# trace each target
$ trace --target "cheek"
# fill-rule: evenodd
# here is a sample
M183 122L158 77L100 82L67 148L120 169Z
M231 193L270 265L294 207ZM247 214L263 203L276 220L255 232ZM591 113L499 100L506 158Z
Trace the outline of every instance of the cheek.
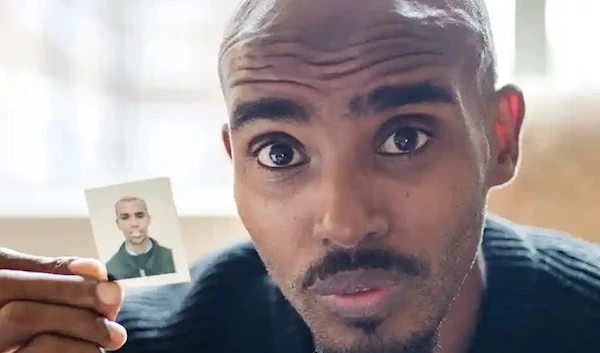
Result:
M422 175L419 181L405 187L408 191L401 206L394 208L393 219L402 220L396 226L390 239L390 245L400 252L410 254L427 261L431 271L429 279L418 283L414 292L414 316L426 321L433 319L442 314L457 293L473 262L479 245L485 200L484 193L481 189L473 186L479 183L480 176L477 169L467 168L464 162L446 160ZM404 315L400 320L407 320Z
M485 206L486 195L483 178L475 161L476 155L467 157L463 152L464 158L458 158L449 154L434 164L409 186L405 186L407 191L401 206L394 208L395 214L392 219L402 220L395 232L398 236L393 240L399 249L403 248L427 259L438 277L449 267L463 266L463 262L471 261L479 244Z
M294 281L299 274L297 268L303 264L300 260L306 239L310 237L310 222L307 222L307 215L303 214L306 210L306 206L301 197L297 195L289 197L276 196L269 192L265 192L255 186L236 183L235 190L235 197L239 215L241 220L253 241L261 258L276 281L280 284Z

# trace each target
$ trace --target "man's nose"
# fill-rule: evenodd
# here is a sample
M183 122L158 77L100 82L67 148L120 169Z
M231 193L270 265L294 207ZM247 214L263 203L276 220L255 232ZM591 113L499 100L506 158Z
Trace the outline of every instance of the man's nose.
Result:
M355 168L351 170L340 168L336 170L330 170L321 179L321 186L317 197L319 204L317 218L313 231L314 236L323 240L326 245L331 245L349 249L365 243L371 242L385 237L389 231L389 221L382 208L383 200L378 200L375 191L377 181Z

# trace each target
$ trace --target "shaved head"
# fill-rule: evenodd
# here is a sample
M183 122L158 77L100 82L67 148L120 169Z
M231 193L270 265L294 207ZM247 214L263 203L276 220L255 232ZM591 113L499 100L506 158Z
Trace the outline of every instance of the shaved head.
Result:
M116 215L118 216L118 209L121 204L126 202L130 202L137 203L141 209L145 212L148 212L148 209L146 201L140 198L132 196L125 196L127 197L123 197L116 201L114 206Z
M432 353L439 344L445 352L467 352L476 321L482 285L478 258L488 190L513 178L518 157L518 139L524 111L523 96L515 86L495 87L495 63L489 19L482 0L244 0L229 23L220 52L220 76L230 121L223 131L223 140L234 166L234 191L238 212L272 278L312 332L317 353Z
M311 33L306 36L323 41L322 45L344 45L335 39L336 34L345 35L345 29L342 23L344 18L350 28L360 27L360 20L372 16L381 16L387 12L389 18L420 23L424 26L436 27L442 29L459 29L454 31L456 44L466 44L470 74L474 74L480 90L493 90L497 77L496 60L491 26L486 4L484 0L460 0L456 1L434 0L377 0L373 1L319 0L300 1L294 0L242 0L226 26L219 53L219 74L222 84L227 75L227 55L231 54L232 44L253 37L262 37L270 28L286 26L307 29Z
M132 196L127 196L119 199L115 204L116 222L117 226L124 236L127 243L133 247L145 244L149 241L148 232L151 220L146 201L138 197Z

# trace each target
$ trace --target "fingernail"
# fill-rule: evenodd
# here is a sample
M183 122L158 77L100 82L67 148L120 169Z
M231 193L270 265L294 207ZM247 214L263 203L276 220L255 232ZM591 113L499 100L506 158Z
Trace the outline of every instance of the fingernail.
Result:
M120 344L126 339L127 333L124 327L123 327L119 324L115 322L105 319L105 323L109 333L112 342L115 343Z
M102 282L98 284L96 289L99 300L103 303L107 305L117 305L122 301L123 297L122 292L120 288L116 283L106 282Z
M94 277L101 276L105 280L106 276L103 266L99 261L92 259L76 259L71 262L68 266L69 270L73 273L78 275Z

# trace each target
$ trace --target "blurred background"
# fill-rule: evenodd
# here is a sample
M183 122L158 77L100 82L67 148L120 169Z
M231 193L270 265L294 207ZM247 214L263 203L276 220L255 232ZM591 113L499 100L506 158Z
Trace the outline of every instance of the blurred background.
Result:
M145 178L167 176L172 178L176 203L181 216L189 260L247 236L237 217L231 191L232 173L220 141L220 127L227 117L220 91L216 68L217 50L224 24L237 2L233 0L0 0L0 245L37 254L95 256L83 189ZM523 88L528 104L520 177L511 185L492 193L490 209L515 221L563 230L595 242L600 242L600 48L598 44L600 0L488 0L500 70L500 83L515 82Z

